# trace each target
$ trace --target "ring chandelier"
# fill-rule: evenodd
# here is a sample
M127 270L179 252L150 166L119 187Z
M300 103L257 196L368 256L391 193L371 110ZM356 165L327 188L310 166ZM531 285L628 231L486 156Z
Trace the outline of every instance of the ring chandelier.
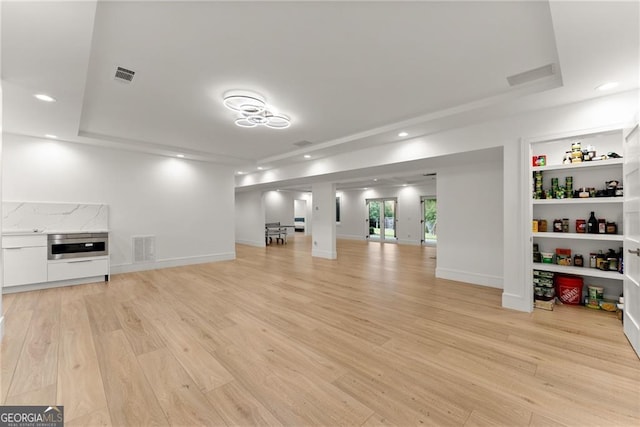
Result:
M259 94L247 91L231 91L224 94L223 99L223 103L227 108L240 114L240 116L234 121L237 126L250 128L262 125L274 129L284 129L290 127L290 118L282 114L275 113L273 108L267 105L266 100Z

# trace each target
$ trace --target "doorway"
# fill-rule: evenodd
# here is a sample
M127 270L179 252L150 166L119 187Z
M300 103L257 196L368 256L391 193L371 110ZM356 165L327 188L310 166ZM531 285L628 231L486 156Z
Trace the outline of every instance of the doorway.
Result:
M422 205L422 214L423 234L422 242L427 245L434 246L437 244L437 200L435 196L426 196L421 199Z
M297 232L305 232L307 228L306 225L306 221L307 201L302 199L294 199L294 230Z
M367 210L368 216L367 220L368 232L367 237L371 240L393 242L397 241L396 227L397 215L397 199L393 198L387 199L367 199Z

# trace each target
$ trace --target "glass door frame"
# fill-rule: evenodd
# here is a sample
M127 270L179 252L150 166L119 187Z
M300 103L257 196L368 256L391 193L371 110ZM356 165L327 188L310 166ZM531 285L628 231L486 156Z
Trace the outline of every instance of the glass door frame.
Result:
M368 239L383 242L398 242L397 233L398 211L398 204L397 197L383 197L381 198L373 198L365 200L366 210L366 216L365 221L367 226L365 237ZM380 235L372 235L370 232L371 229L370 224L370 202L375 202L380 203L380 211L379 216L381 213L382 218L377 218L380 222ZM387 229L385 226L385 202L393 202L393 236L387 236L386 233ZM370 238L376 236L372 239Z
M437 245L437 231L434 235L436 239L431 239L427 240L426 236L427 232L426 211L427 200L434 200L436 203L436 225L437 223L437 195L428 195L426 196L421 196L420 200L421 202L421 221L422 226L421 245L428 245L432 246Z

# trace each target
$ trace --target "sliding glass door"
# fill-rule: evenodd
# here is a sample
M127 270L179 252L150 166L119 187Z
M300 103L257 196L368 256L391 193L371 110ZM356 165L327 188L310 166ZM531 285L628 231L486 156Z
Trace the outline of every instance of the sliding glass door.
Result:
M396 218L397 202L395 198L393 199L373 199L367 200L368 224L368 233L367 237L372 240L387 241L396 241Z
M423 216L424 234L423 243L430 245L435 245L437 242L437 200L435 196L431 197L422 197L423 211Z

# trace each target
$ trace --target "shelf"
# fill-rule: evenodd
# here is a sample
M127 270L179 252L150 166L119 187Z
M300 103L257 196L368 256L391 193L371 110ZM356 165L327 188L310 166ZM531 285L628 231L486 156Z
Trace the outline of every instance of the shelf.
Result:
M588 168L610 167L613 166L622 166L624 159L620 158L615 159L611 159L585 162L573 164L548 165L546 166L536 166L531 168L532 171L539 171L562 170L572 170Z
M599 241L617 241L622 242L624 237L623 235L615 234L599 234L577 233L544 232L532 233L532 237L537 238L567 239L576 240Z
M541 270L555 272L559 273L570 274L607 279L620 280L624 280L624 275L619 273L616 271L603 271L598 269L586 267L563 266L555 264L537 263L533 263L533 268L537 270Z
M623 203L623 197L593 197L591 198L576 198L554 199L532 199L532 203L535 205L539 205L578 204L604 204Z

